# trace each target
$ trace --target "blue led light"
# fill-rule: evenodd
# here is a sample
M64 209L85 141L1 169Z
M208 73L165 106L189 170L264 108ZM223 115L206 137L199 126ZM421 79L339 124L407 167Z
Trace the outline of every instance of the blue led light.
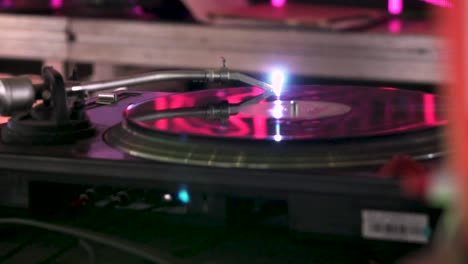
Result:
M181 202L186 204L190 202L190 196L187 190L183 189L179 190L178 194L178 198Z

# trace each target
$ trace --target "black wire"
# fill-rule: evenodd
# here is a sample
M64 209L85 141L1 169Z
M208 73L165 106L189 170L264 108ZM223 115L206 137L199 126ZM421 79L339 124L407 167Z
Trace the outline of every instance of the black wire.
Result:
M166 264L170 263L169 261L158 256L157 256L151 252L139 249L137 246L127 241L123 241L119 239L105 235L72 227L69 227L53 224L28 219L12 218L0 218L0 224L10 224L30 226L47 230L60 233L66 234L72 236L85 240L91 241L118 249L133 255L137 256L154 263L159 263Z

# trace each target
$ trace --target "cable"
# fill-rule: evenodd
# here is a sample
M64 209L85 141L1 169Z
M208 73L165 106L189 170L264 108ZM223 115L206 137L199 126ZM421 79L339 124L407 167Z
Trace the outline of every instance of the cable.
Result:
M68 227L60 225L47 223L34 220L27 219L13 218L0 218L0 224L10 224L30 226L47 230L60 233L66 234L71 236L101 244L121 250L130 254L137 256L154 263L166 264L171 263L165 259L159 257L150 252L143 250L138 249L136 245L132 245L132 243L127 241L123 241L109 236L88 231L72 227Z

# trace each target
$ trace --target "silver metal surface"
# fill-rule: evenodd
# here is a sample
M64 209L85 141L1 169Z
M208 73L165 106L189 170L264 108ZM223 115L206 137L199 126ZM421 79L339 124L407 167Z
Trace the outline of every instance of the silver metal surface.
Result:
M106 105L112 104L117 102L118 100L117 94L115 93L102 93L98 94L96 101L97 104Z
M18 77L14 78L11 78L0 80L0 114L5 116L10 115L15 112L29 109L32 105L35 100L35 91L33 85L31 81L28 77Z
M229 75L229 80L233 80L242 82L242 83L261 88L267 91L274 93L274 91L273 86L269 84L251 77L247 75L237 72L231 72Z
M117 88L121 87L132 86L140 84L172 80L195 80L215 82L216 81L224 82L231 81L239 81L249 85L258 87L268 92L273 92L273 87L269 84L253 78L241 73L231 72L225 68L221 68L220 70L193 70L171 71L166 71L154 72L125 77L113 80L99 81L83 83L69 87L67 87L67 90L73 92L85 91L89 92L93 92Z
M162 81L173 80L182 80L186 79L191 80L203 80L208 79L207 71L162 71L160 72L155 72L142 74L111 80L99 81L84 83L74 86L68 88L68 90L73 92L82 91L94 92L104 90L113 89L121 87L132 86L140 84Z

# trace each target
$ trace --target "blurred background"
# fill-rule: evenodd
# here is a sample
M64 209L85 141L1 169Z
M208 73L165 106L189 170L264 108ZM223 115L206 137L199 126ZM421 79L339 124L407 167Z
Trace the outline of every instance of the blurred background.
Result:
M448 56L455 48L445 40L458 34L464 30L456 27L464 16L445 16L446 20L441 23L442 14L454 11L455 1L444 0L115 0L0 0L0 73L2 77L27 74L37 78L43 66L52 66L67 77L76 69L80 81L105 80L154 70L220 68L224 57L229 68L266 80L272 71L279 68L285 71L289 84L341 84L396 88L428 92L452 98L463 98L463 74L456 75L458 85L448 86L454 82ZM397 263L465 263L464 246L459 235L462 230L460 203L464 200L455 194L454 174L462 183L464 152L463 127L456 127L456 132L449 132L447 146L457 146L457 170L449 169L446 161L429 164L423 172L409 161L410 173L427 176L432 182L418 198L439 220L430 240L423 243L403 241L351 241L331 236L310 239L309 235L295 234L293 238L275 223L268 223L267 228L256 230L257 226L240 225L229 231L197 226L178 218L154 216L151 210L116 210L107 205L86 210L77 215L66 210L55 212L52 221L102 232L146 244L152 244L184 261L199 263ZM92 249L67 237L26 228L4 229L0 228L0 263L88 263L90 254L99 263L137 263L141 260L102 246ZM63 209L63 204L52 202L67 195L51 197L41 194L48 189L60 190L63 186L35 185L26 190L23 182L12 176L0 186L0 199L9 208L0 210L0 215L30 215L23 210L32 204L39 204L39 211L33 212L36 216L51 219L50 210L40 211L49 206ZM198 90L206 87L198 83L177 81L136 86L130 89L174 92ZM23 193L39 190L40 195L30 196ZM116 192L106 187L100 193L112 194ZM440 35L448 28L454 29L452 34ZM284 209L282 204L276 204L272 207ZM458 111L450 117L459 118ZM464 63L459 59L457 68Z
M438 61L440 43L434 35L434 20L431 15L432 7L441 8L448 5L449 1L387 0L372 1L368 0L298 1L237 0L233 1L162 1L125 0L113 1L74 1L52 0L48 1L2 0L0 4L2 15L0 19L1 32L0 71L7 73L37 73L44 64L52 65L64 73L76 66L82 79L103 79L151 69L192 68L216 68L221 66L221 56L226 58L229 68L261 76L276 67L285 68L297 83L311 83L334 82L409 85L416 88L430 88L440 82L442 66Z

